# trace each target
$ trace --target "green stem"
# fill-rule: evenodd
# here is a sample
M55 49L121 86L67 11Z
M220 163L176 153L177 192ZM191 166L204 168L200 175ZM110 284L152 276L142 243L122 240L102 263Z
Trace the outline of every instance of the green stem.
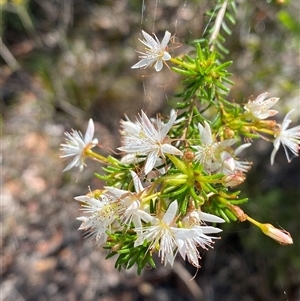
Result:
M246 218L247 220L258 227L262 229L262 224L258 222L252 218L247 215Z
M108 159L105 157L97 153L96 153L89 149L88 149L84 151L84 154L89 157L93 159L95 159L103 163L109 163Z
M174 64L181 66L189 70L189 69L195 71L196 71L196 66L193 64L189 64L185 62L175 58L171 58L170 61L171 62Z

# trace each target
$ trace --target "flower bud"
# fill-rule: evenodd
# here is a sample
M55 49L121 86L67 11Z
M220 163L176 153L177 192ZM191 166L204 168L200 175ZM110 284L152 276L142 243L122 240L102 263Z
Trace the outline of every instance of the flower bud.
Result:
M224 139L231 139L235 137L235 132L231 129L228 127L227 126L224 130Z
M235 173L228 175L224 176L222 179L222 184L226 187L234 187L239 185L243 183L244 182L246 177L245 176L241 171L235 171Z
M275 228L273 225L269 224L262 224L260 228L261 228L262 232L273 239L279 243L283 245L293 244L293 240L289 232L288 232L284 230Z
M195 153L190 150L186 151L185 151L183 156L183 160L186 162L193 162L193 161L195 157Z

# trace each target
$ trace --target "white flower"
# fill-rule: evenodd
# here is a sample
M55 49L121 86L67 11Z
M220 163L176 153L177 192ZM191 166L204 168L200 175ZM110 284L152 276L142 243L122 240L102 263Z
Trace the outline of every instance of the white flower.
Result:
M160 157L165 159L165 154L182 155L182 152L175 147L170 144L170 140L167 134L176 120L177 114L173 114L171 118L167 124L163 124L159 118L157 118L156 127L149 119L143 111L142 111L136 123L129 121L121 121L121 123L123 130L121 133L125 134L123 141L124 146L118 148L118 149L127 153L133 153L139 156L147 155L144 171L146 175L153 169L157 161Z
M244 144L240 146L234 150L231 146L238 141L235 139L230 139L219 142L214 139L212 135L211 129L208 123L204 120L204 127L199 122L198 127L200 137L200 141L201 145L193 145L192 147L196 149L195 156L195 160L200 162L208 173L222 173L226 175L232 174L236 171L241 171L245 172L250 169L251 163L246 161L241 161L237 159L237 155L243 151L243 150L251 145L251 143Z
M84 161L86 156L85 151L92 148L98 144L98 139L93 139L94 133L94 124L91 118L89 121L87 130L84 137L80 131L73 130L72 133L67 132L65 133L66 137L66 144L61 144L61 148L62 154L59 156L62 158L74 157L73 161L62 171L66 171L74 167L79 167L79 170L82 171L85 165Z
M163 39L161 43L159 42L158 38L154 34L155 39L151 37L148 33L142 31L145 40L140 40L146 47L146 52L137 52L143 55L138 57L142 59L137 63L130 68L140 68L144 67L146 68L151 65L155 63L155 70L158 72L162 70L163 66L163 61L166 61L171 59L171 55L166 51L167 45L169 42L171 36L170 32L166 31Z
M117 217L118 205L114 202L105 194L103 194L97 199L86 195L82 196L75 197L76 200L83 203L82 205L84 213L89 214L89 216L83 216L76 219L82 221L82 223L78 230L84 230L88 232L88 236L95 239L97 244L101 246L104 245L108 237L106 231L113 231L114 228L118 228L118 224L116 223Z
M249 100L247 104L244 107L245 110L253 116L258 119L265 119L269 117L273 116L279 112L275 110L269 110L270 108L278 102L279 98L272 97L272 98L265 99L269 94L268 92L260 94L255 100Z
M153 250L158 249L158 254L165 266L168 262L172 267L177 253L178 251L183 258L187 257L192 264L199 267L198 259L200 256L197 247L200 246L205 249L213 243L212 239L217 238L207 236L208 233L217 233L221 231L220 229L209 226L204 226L192 225L188 228L178 228L175 222L178 209L178 201L173 201L169 206L163 217L160 219L155 217L151 222L152 226L141 228L136 228L137 238L135 245L136 246L142 245L146 239L150 244L148 249ZM209 220L213 220L217 222L224 222L224 220L213 215L209 214L203 214L199 213L198 217L201 216Z
M177 228L172 227L178 207L177 201L173 201L169 206L162 219L154 218L151 222L152 226L140 228L134 228L137 234L137 238L134 245L135 247L143 244L145 240L150 243L149 248L151 250L156 250L158 247L158 255L161 259L161 262L166 266L168 261L172 267L173 265L176 254L174 252L177 246L175 239L174 234L172 230Z
M288 149L289 150L291 151L293 155L298 156L299 147L300 141L300 125L297 126L292 128L288 129L287 128L292 121L289 117L294 110L293 108L285 117L281 125L279 125L279 130L277 134L275 134L275 139L273 143L274 144L274 148L271 155L271 165L273 165L275 156L281 144L283 145L288 162L292 160L291 154L290 156Z

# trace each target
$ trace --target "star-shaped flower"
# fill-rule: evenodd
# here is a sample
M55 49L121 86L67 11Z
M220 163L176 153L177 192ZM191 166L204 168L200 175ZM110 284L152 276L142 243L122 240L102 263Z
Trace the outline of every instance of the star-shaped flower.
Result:
M265 119L269 117L273 116L279 112L275 110L270 110L270 108L278 102L279 98L274 97L266 99L268 97L269 93L268 92L260 94L255 100L249 100L247 104L243 108L252 116L258 119Z
M85 165L84 161L86 157L85 152L86 151L92 148L98 144L98 139L93 139L94 133L94 124L91 118L89 121L87 130L84 137L80 131L74 130L70 133L65 131L66 139L66 143L61 145L61 149L62 154L59 156L62 158L75 157L71 162L63 171L67 171L74 167L79 167L79 170L82 171Z
M83 221L78 230L83 230L87 231L88 237L95 238L97 245L102 246L104 245L108 237L107 232L108 231L112 232L114 228L114 224L118 217L117 213L119 208L118 203L111 199L108 194L103 193L99 198L95 198L87 195L75 197L76 200L82 203L84 213L88 214L90 216L82 216L76 219ZM120 228L118 224L116 224L116 228Z
M143 244L146 239L150 244L148 249L152 250L158 249L158 254L161 259L161 262L166 266L168 261L172 267L173 265L176 254L174 252L177 246L173 231L172 233L173 228L175 229L173 222L177 213L178 205L177 201L173 201L169 206L163 217L161 219L157 218L153 218L153 221L151 221L151 226L139 228L134 228L137 234L137 238L134 245L135 247Z
M130 68L146 68L151 65L155 63L154 67L157 72L161 71L163 67L163 62L171 59L171 55L166 51L167 45L169 42L171 36L170 32L166 31L163 39L161 43L159 41L155 34L154 35L155 39L149 35L149 34L144 31L142 31L145 40L140 40L146 47L146 51L144 52L137 52L143 55L138 57L142 59L137 63Z
M127 153L132 153L140 156L147 155L144 171L146 175L153 169L156 163L159 158L165 158L165 154L182 155L182 152L170 144L171 142L167 134L176 120L177 114L174 113L168 123L164 124L158 117L155 123L151 122L144 112L142 111L136 123L129 121L121 121L123 138L123 142L124 146L118 148L118 149Z
M135 245L136 246L143 244L145 240L149 242L149 250L158 250L158 254L165 266L168 262L172 267L177 253L178 251L185 260L186 256L190 262L197 267L199 267L198 259L200 256L197 247L200 246L205 249L213 243L212 239L217 238L208 236L205 234L221 232L223 230L210 226L199 226L194 224L189 228L178 228L176 224L176 216L178 209L178 201L173 201L170 205L162 218L153 218L151 222L151 226L140 228L136 228L137 238ZM210 220L212 219L218 222L223 222L223 220L215 216L208 214L202 216L200 212L199 216L204 217Z
M275 134L275 139L273 143L274 144L274 148L271 155L271 165L273 165L275 156L281 144L283 145L288 162L289 162L293 159L292 158L288 150L290 150L291 151L293 155L298 156L299 147L300 143L300 125L297 126L292 128L288 129L287 128L292 121L290 118L291 113L295 110L293 108L285 117L281 125L279 125L279 130L277 134Z

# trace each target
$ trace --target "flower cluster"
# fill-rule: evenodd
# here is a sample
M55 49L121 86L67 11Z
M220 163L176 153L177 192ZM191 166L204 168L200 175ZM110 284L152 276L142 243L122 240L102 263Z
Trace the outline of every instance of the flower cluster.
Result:
M66 134L66 143L61 145L62 158L74 158L65 170L77 167L82 171L87 157L105 164L102 172L96 175L106 183L103 189L91 191L87 194L75 198L81 204L84 215L78 218L82 222L79 229L83 230L101 246L110 251L108 257L118 254L117 268L128 268L137 263L139 273L147 265L154 266L152 255L157 253L164 265L173 265L177 254L199 269L200 250L212 248L218 233L223 231L214 225L231 220L248 221L257 226L266 234L282 244L289 244L293 242L288 232L279 230L268 224L262 224L247 215L237 205L247 201L247 198L239 198L239 191L233 190L246 180L246 176L253 162L240 158L252 145L249 141L262 137L266 140L273 141L274 149L271 155L271 165L282 143L289 163L293 156L298 156L300 140L300 126L290 128L292 110L286 116L281 124L269 118L279 113L271 108L278 102L279 98L267 98L270 93L262 93L255 100L250 100L244 105L233 104L225 98L227 89L218 79L226 80L229 73L225 70L229 63L220 64L215 55L210 48L203 49L196 43L196 58L172 58L167 50L171 35L167 30L161 44L154 34L154 38L142 31L145 40L140 40L146 47L146 52L141 52L141 60L131 68L141 68L153 66L157 72L162 70L165 60L175 65L170 69L184 76L183 84L188 87L178 96L183 98L183 102L177 104L167 119L158 114L155 119L150 118L142 110L134 122L127 118L120 121L121 144L117 149L121 154L121 158L105 157L90 150L98 144L98 140L94 138L94 123L90 119L85 137L77 130ZM212 107L219 113L211 120L202 113Z
M91 192L90 195L79 196L74 199L82 203L83 211L90 216L83 216L78 218L82 223L79 229L87 231L89 236L95 239L98 245L103 246L107 241L108 235L118 231L127 231L130 227L136 232L137 236L134 245L136 247L145 243L149 244L149 249L153 251L157 249L162 261L165 265L169 262L172 266L176 255L178 251L185 260L186 256L190 262L196 267L200 267L198 260L200 256L196 246L200 246L205 249L212 246L214 237L206 235L220 232L223 230L203 224L206 221L217 223L223 223L223 219L214 215L195 210L191 212L183 219L179 216L177 200L171 202L165 212L156 217L150 214L150 209L147 205L147 189L143 188L142 184L136 173L132 172L132 176L134 183L134 192L127 191L112 187L105 187L105 191L100 191Z

